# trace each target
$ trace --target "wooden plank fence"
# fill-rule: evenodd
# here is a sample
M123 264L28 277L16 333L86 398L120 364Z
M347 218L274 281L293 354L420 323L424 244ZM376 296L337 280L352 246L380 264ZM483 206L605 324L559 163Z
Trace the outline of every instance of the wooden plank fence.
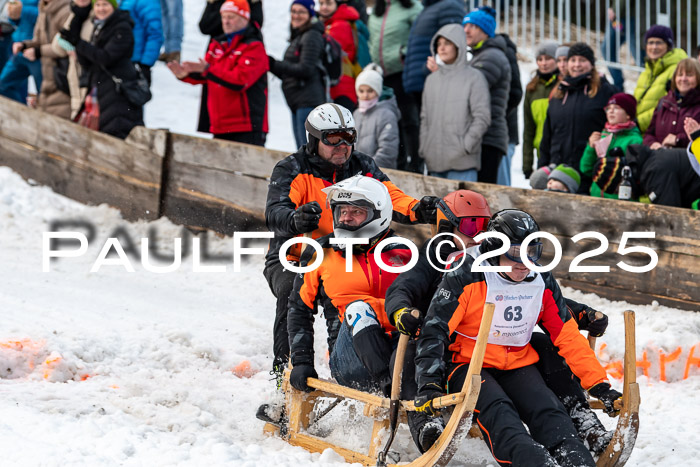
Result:
M138 127L125 142L81 127L69 122L0 98L0 164L8 166L23 176L49 186L57 192L87 204L107 203L121 210L126 219L155 219L163 215L179 224L216 231L228 235L240 230L264 230L264 209L269 177L275 164L288 154L254 146L188 136ZM526 210L536 218L542 230L553 234L562 245L563 258L553 272L563 284L612 299L649 304L653 299L670 306L700 311L700 212L691 210L475 183L459 182L386 169L393 182L411 196L435 195L440 196L462 187L478 191L488 199L493 212L510 207ZM654 239L631 240L628 246L648 246L658 254L659 263L651 272L637 274L625 271L615 265L620 261L637 266L650 262L648 255L636 253L623 256L618 253L623 232L654 232ZM574 243L571 239L574 235L589 231L601 232L610 242L604 253L584 260L583 266L610 266L610 272L569 272L571 262L577 255L600 246L600 241L589 239ZM427 226L397 226L397 231L419 244L430 235ZM541 263L548 264L553 248L544 240L546 253Z

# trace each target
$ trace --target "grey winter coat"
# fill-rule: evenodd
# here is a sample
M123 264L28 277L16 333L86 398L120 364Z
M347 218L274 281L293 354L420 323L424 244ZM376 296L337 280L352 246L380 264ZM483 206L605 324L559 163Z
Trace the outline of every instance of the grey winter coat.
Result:
M396 169L399 146L399 132L398 121L401 115L397 103L396 97L392 95L389 99L380 101L373 107L362 113L358 108L353 112L358 138L356 145L356 150L371 156L379 167Z
M422 97L419 155L424 159L429 171L438 172L457 170L481 169L481 150L482 140L491 122L490 100L487 81L482 74L467 63L466 56L466 38L461 24L450 24L442 27L433 37L431 44L431 51L435 56L437 48L437 40L441 35L457 46L458 52L456 61L449 65L440 65L439 69L427 77Z
M498 148L505 156L509 138L506 117L510 88L511 75L509 62L506 53L506 41L501 35L485 40L480 48L471 50L473 57L469 63L475 68L479 69L487 80L491 99L490 105L491 111L491 124L483 140L483 144Z

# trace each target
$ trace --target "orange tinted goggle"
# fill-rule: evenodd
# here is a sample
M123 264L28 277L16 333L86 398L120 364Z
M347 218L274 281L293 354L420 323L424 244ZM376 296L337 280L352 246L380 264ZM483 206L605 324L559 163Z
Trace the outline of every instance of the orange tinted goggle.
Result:
M357 133L355 129L351 129L343 131L325 131L322 133L322 137L321 141L326 145L334 147L344 144L349 146L353 145L356 141L357 137Z

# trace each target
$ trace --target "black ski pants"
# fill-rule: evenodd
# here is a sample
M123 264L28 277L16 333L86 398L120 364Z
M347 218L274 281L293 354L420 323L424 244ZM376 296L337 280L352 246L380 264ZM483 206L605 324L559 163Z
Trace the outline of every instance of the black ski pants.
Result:
M477 422L494 457L503 466L530 466L537 467L553 465L555 460L560 466L595 466L594 460L578 436L572 422L558 398L546 386L537 368L533 364L513 370L499 370L492 368L484 368L481 373L482 383L476 406ZM468 365L461 365L453 371L449 383L450 387L461 388L467 373ZM523 422L529 427L530 435L523 425Z
M642 170L641 178L643 187L647 194L656 196L652 199L652 204L689 208L695 200L700 199L700 177L693 169L685 149L674 149L655 152L647 161Z
M293 287L296 274L284 268L281 263L277 262L265 266L263 273L273 294L277 300L275 317L273 327L273 371L276 367L280 368L287 365L290 349L287 324L288 300L293 291Z

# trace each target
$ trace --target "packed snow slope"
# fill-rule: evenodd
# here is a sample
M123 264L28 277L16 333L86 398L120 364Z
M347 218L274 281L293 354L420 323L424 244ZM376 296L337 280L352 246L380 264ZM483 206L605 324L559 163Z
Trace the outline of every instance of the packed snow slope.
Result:
M86 207L24 180L7 168L0 168L0 308L0 445L4 465L37 466L90 465L346 466L334 451L314 454L262 434L262 423L253 416L259 404L279 399L269 378L274 301L262 274L262 254L252 255L234 272L232 239L200 234L203 256L219 258L194 264L191 234L165 219L154 222L127 223L109 206ZM623 352L622 311L631 308L637 312L637 351L642 402L639 437L628 466L700 465L700 367L692 360L700 357L700 314L653 305L635 306L565 289L566 295L609 313L609 332L599 340L598 352L613 377ZM192 134L196 125L199 89L176 81L161 63L154 68L155 98L146 108L147 125ZM371 425L355 404L345 404L331 411L314 429L336 443L359 450L366 446ZM79 221L90 240L88 250L79 257L53 259L43 273L44 233L56 229L56 222ZM270 53L280 58L287 42L287 1L265 0L265 40ZM293 149L288 113L277 79L270 77L271 148ZM184 59L195 59L204 52L206 41L196 29L203 1L185 0L186 24ZM482 441L468 439L450 465L496 465ZM329 377L323 323L316 322L316 365L322 377ZM404 427L394 445L406 461L418 455ZM172 260L153 264L153 255L174 256L176 238L182 238L182 264L163 273ZM124 258L114 255L101 262L101 251L112 236L126 252ZM142 259L140 239L150 237L151 253ZM602 415L604 423L611 428L615 421ZM613 386L620 388L621 381L613 378ZM65 245L61 251L70 251L75 245Z

